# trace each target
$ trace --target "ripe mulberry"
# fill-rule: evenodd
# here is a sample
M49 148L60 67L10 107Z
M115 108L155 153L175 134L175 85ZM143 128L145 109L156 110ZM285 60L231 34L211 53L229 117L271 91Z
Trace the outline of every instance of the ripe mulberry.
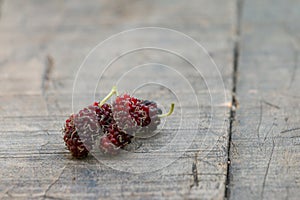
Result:
M115 101L112 105L105 103L112 95L117 94L116 87L113 87L111 91L100 103L96 102L92 105L85 108L77 113L70 116L66 121L63 132L64 134L64 141L67 147L73 156L77 158L85 158L95 145L95 141L100 139L99 148L102 152L112 155L116 154L127 145L131 143L137 132L142 134L155 131L160 123L160 118L170 116L174 109L174 104L171 104L171 108L169 112L164 115L155 102L147 100L142 100L127 94L117 97Z
M113 123L115 124L111 124L107 131L106 135L101 138L100 141L100 145L99 147L102 152L106 154L113 155L115 155L120 152L118 151L123 148L128 144L130 144L132 139L133 139L133 136L127 134L118 128L117 124Z
M151 132L156 130L158 125L160 124L160 120L159 115L163 113L157 106L155 102L147 100L142 100L127 94L121 95L123 96L118 96L113 104L113 116L119 127L128 134L133 136L137 133L144 132Z
M101 128L99 124L99 118L100 108L96 106L92 105L81 110L76 114L71 115L66 121L63 132L64 134L64 140L66 145L68 149L71 153L73 157L77 158L81 158L86 157L93 146L96 138L98 136L101 134Z

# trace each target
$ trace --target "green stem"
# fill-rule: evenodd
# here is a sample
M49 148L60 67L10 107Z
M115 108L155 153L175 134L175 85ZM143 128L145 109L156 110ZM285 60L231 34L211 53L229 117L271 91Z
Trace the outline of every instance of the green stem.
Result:
M99 107L100 107L104 104L105 104L106 101L112 97L110 96L114 96L112 95L117 94L117 87L115 86L113 86L112 89L108 95L100 102Z
M162 114L157 116L160 118L168 117L169 116L173 113L175 105L174 103L171 103L170 109L168 113Z

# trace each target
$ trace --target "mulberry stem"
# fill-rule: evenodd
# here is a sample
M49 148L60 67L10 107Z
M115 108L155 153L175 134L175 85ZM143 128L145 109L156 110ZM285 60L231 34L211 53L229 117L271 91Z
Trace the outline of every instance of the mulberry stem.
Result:
M112 95L119 93L117 91L117 87L115 86L113 86L109 94L100 102L99 107L100 107L104 104L105 104L106 101L112 97L110 96L114 96Z
M175 105L174 103L171 103L170 109L168 113L162 114L157 116L160 118L168 117L169 116L173 113Z

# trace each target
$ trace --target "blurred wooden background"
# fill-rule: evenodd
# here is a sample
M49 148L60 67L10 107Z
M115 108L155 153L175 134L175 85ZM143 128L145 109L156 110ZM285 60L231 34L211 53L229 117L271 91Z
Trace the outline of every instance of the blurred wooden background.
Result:
M29 0L0 0L0 134L1 138L0 151L0 199L297 199L300 194L300 157L299 94L300 72L298 68L300 41L300 0L239 0L235 1L205 0L191 0L187 1L169 0L138 1L134 0L110 1L106 0L74 1L53 0L49 1ZM211 132L205 140L198 134L187 151L170 165L154 172L136 174L118 171L100 163L92 155L83 161L71 158L63 143L61 131L64 120L72 111L72 86L78 67L90 50L97 44L112 35L125 30L145 26L155 26L175 29L190 36L202 44L208 51L218 66L226 88L227 102L221 99L215 111L215 119L221 125ZM203 98L200 106L204 116L210 109L208 99ZM170 151L164 154L155 155L162 162L174 154ZM187 103L182 107L193 113L194 104ZM214 82L216 76L206 77L208 82ZM197 81L191 73L187 79ZM224 91L211 91L214 96ZM188 95L182 89L178 95ZM148 77L157 75L154 70ZM111 89L107 87L100 96ZM189 114L186 119L194 121ZM201 97L202 91L195 91ZM201 130L193 129L195 133Z

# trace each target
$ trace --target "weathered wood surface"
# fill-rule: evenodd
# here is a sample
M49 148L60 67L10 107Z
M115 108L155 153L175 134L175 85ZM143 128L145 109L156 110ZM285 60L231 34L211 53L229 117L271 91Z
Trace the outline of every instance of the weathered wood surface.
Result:
M63 1L59 0L43 1L1 0L0 34L0 122L1 126L0 163L0 199L52 199L210 199L224 199L227 167L227 149L233 66L233 54L236 14L236 2L230 1L220 3L218 0L208 1L159 1L121 1L117 2L105 0L97 1ZM226 102L220 97L215 103L215 119L219 126L209 132L209 136L205 139L199 134L186 152L169 166L154 172L136 174L122 172L110 168L100 163L92 156L84 160L75 160L70 157L64 146L60 130L65 119L72 110L71 104L72 86L78 67L91 48L112 34L131 28L144 26L161 26L184 32L203 44L220 67L227 90L228 98ZM210 104L207 90L201 85L196 86L202 112L201 119L206 120L210 114ZM190 102L182 102L182 108L188 110L190 114L184 117L193 123L198 119L192 119L195 105ZM162 140L149 140L149 145L155 149L165 144L167 138L162 137ZM167 158L172 157L175 150L161 154L152 154L162 162ZM136 79L150 79L156 76L156 71ZM198 77L187 73L187 78L197 83ZM87 82L82 88L83 95L92 85ZM201 132L201 129L186 130L187 134ZM175 115L170 121L171 126L180 119ZM214 83L216 76L206 77L206 81ZM224 91L215 90L210 93L217 96ZM105 91L100 91L99 96L103 96L111 88L106 88ZM180 90L177 95L189 95L184 90ZM118 75L116 70L109 78L114 79ZM104 80L103 87L112 87ZM169 102L166 96L163 102ZM199 55L191 53L195 58Z
M299 23L300 13L300 2L291 0L286 1L258 0L244 1L242 8L238 67L237 96L238 106L233 127L230 157L231 161L230 174L230 199L299 199L300 193L300 166L299 98L300 72L299 67L300 29Z

